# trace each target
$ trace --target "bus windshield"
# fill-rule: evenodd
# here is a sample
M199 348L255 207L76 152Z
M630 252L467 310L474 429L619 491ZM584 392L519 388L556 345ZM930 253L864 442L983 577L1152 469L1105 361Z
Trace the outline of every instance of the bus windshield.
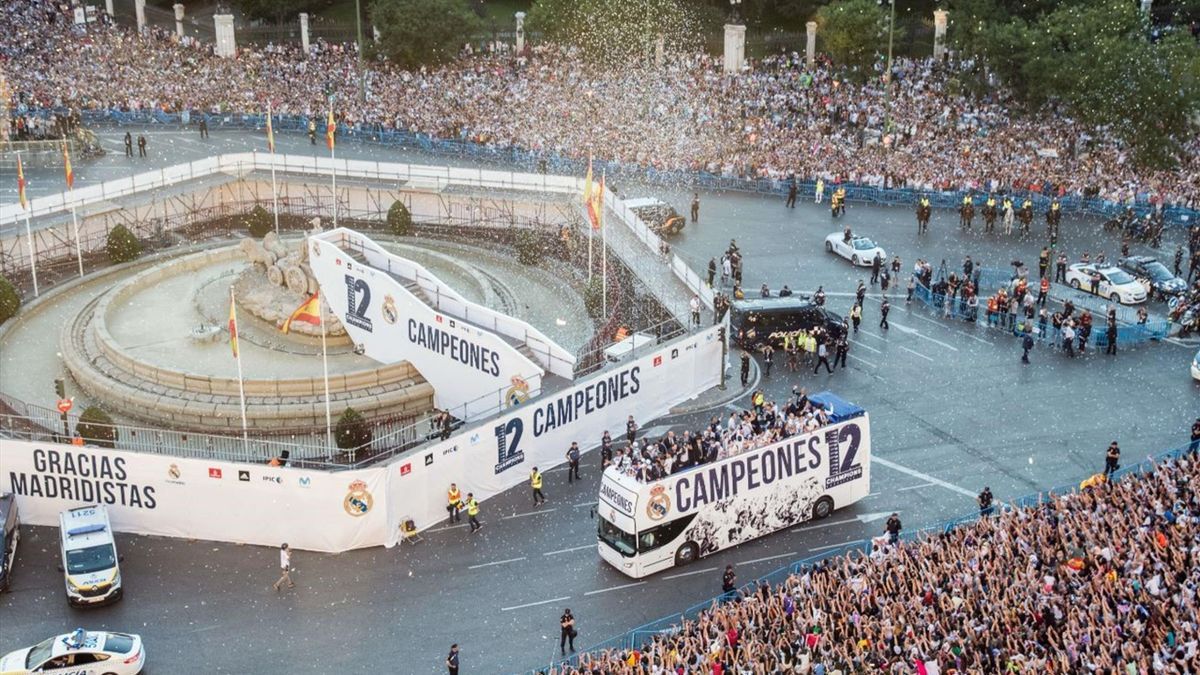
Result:
M601 517L599 519L599 529L598 533L599 539L624 556L633 556L636 552L636 539L634 535L623 531L615 525Z

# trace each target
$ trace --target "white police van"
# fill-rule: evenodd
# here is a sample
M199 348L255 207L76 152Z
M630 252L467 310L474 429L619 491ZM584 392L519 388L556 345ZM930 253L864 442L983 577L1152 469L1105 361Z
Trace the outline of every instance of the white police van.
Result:
M106 507L102 505L90 505L63 511L60 515L61 570L64 574L68 602L74 606L92 606L119 600L123 592L117 551Z

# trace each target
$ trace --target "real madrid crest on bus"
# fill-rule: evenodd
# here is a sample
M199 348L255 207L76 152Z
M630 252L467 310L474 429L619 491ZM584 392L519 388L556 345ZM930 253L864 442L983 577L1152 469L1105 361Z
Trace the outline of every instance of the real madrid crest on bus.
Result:
M646 513L649 518L656 521L664 518L670 510L671 504L670 498L664 486L660 485L652 488L647 504Z
M349 515L357 517L365 515L370 511L373 506L373 497L367 489L367 484L360 480L356 480L350 484L348 493L343 502L343 506L345 510Z
M385 321L389 324L395 324L398 319L398 311L396 306L394 297L389 294L385 296L384 302L382 308L382 315Z
M520 375L515 375L510 378L511 386L507 391L505 395L505 399L508 407L513 407L521 404L525 402L529 399L529 385Z

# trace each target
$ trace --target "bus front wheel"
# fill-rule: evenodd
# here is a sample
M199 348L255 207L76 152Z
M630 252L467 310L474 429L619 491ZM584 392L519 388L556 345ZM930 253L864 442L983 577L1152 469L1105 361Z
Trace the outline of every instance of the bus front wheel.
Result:
M691 563L698 559L699 555L698 546L694 543L689 542L681 546L677 551L675 557L675 566L683 566Z
M834 504L832 498L825 496L817 501L813 508L813 520L819 520L824 519L830 515L834 509Z

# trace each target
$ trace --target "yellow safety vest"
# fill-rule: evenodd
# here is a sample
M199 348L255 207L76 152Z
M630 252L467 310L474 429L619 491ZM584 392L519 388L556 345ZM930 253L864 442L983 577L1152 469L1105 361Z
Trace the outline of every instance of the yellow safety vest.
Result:
M989 198L987 202L987 206L990 207L994 207L996 204L995 200Z
M467 504L467 508L469 516L474 516L478 515L479 511L479 506L477 501L472 498Z
M1006 211L1012 207L1012 202L1008 200L1005 200L1003 206Z
M921 201L922 206L928 207L930 204L929 200L927 198L923 198Z
M542 475L538 472L531 472L531 484L532 488L536 489L540 489L542 486Z
M448 501L449 505L453 506L457 506L461 504L461 492L458 490L448 490Z
M1023 203L1022 208L1027 208L1032 206L1030 205L1032 205L1030 200L1025 200Z

